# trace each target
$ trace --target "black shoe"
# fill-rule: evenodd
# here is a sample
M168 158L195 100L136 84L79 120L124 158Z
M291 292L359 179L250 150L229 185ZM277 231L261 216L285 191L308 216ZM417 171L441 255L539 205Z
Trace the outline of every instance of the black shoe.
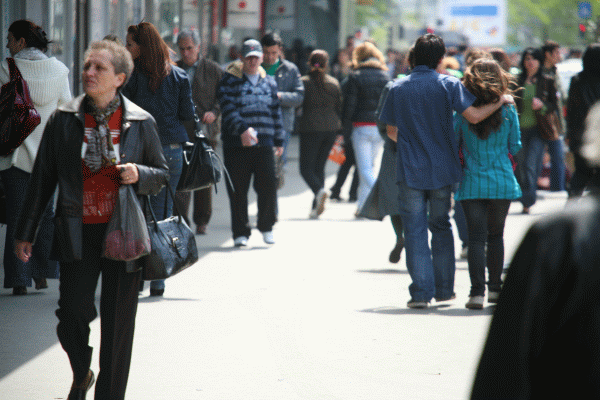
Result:
M354 195L351 194L348 201L352 203L357 202L357 197L358 196Z
M18 296L27 294L27 288L24 286L17 286L13 287L13 295L17 295Z
M73 384L69 394L67 400L86 400L86 395L89 390L93 385L95 381L95 377L93 371L90 370L86 378L82 384L78 385Z
M164 292L164 289L156 289L150 288L150 296L163 296Z
M142 292L144 289L144 282L142 279L139 284L139 289L138 287L139 292Z
M35 286L36 290L39 290L48 288L47 278L36 278L34 277L33 279L35 283Z
M340 192L339 190L331 189L330 192L330 196L328 197L332 200L336 200L339 201L341 200L340 196Z
M437 297L435 298L436 302L443 302L452 300L456 299L456 294L454 293L453 292L450 296L446 297Z
M397 242L396 245L389 255L389 262L393 263L397 263L399 262L401 257L401 253L404 247L404 239L401 239L403 240Z

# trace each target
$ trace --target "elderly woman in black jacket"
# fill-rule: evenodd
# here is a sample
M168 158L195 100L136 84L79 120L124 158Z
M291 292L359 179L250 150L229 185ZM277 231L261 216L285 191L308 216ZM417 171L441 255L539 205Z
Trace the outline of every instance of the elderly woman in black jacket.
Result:
M364 42L355 48L352 56L353 70L349 75L344 94L345 98L343 118L351 121L353 126L352 139L360 181L358 193L358 210L360 210L377 178L374 169L375 159L383 145L383 139L379 133L375 114L381 93L389 80L384 56L376 46L369 42Z
M89 345L90 323L96 317L95 292L99 277L102 272L102 286L100 306L101 325L100 372L95 391L95 400L124 400L130 364L139 286L141 276L135 261L129 262L109 260L100 256L106 228L122 185L132 185L138 196L154 195L162 188L168 178L168 167L162 151L155 123L152 116L118 93L132 73L133 62L129 53L124 47L110 41L94 42L86 53L82 79L85 94L60 107L50 118L45 129L15 234L15 252L24 263L31 257L32 246L43 211L58 185L58 197L53 248L61 263L59 308L56 313L59 320L57 330L58 337L70 360L74 379L68 399L84 399L94 382L94 375L90 368L92 349Z
M575 172L570 182L569 197L580 196L585 188L597 173L597 168L590 167L580 152L582 145L582 138L585 126L584 122L589 111L592 105L600 99L600 44L596 43L588 46L583 55L583 71L573 77L570 84L569 89L566 120L567 124L567 137L570 150L573 152L575 164Z

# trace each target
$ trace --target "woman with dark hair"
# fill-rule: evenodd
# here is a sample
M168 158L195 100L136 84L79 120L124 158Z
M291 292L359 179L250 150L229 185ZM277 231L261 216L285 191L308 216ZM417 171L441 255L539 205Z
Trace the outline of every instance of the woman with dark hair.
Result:
M471 124L460 114L455 115L455 132L464 156L463 177L454 200L460 201L464 211L468 228L468 262L471 285L470 297L466 307L470 309L482 309L484 302L486 265L489 273L488 288L488 302L493 303L497 302L502 283L501 278L504 261L504 251L503 232L511 201L520 197L522 193L514 175L509 154L516 154L521 148L518 114L512 105L505 105L484 120L476 124ZM473 105L478 106L494 103L504 95L510 93L509 85L511 76L494 60L481 59L476 61L466 70L463 82L467 89L477 97Z
M61 262L57 336L70 361L74 379L67 400L84 400L95 380L91 367L93 349L89 344L90 324L98 314L95 304L97 286L101 275L100 320L100 369L94 395L94 400L124 400L130 365L138 300L138 286L141 279L139 260L125 262L108 259L101 255L108 223L119 199L119 187L129 184L140 198L158 193L168 178L167 165L160 146L155 122L151 116L119 93L134 68L131 56L123 46L107 40L92 43L85 54L81 82L85 93L58 108L48 120L17 224L14 252L24 263L32 258L32 247L44 207L49 203L58 187L54 249Z
M544 151L549 141L541 137L535 113L545 114L558 112L558 105L554 79L542 74L543 54L540 49L530 47L524 50L521 61L521 73L516 81L519 88L515 101L519 115L519 120L521 131L521 137L523 148L517 156L518 166L517 175L523 194L521 201L524 214L528 214L531 206L536 202L537 180L541 172ZM562 147L550 146L552 160L563 160ZM561 152L555 155L554 152Z
M569 88L566 122L567 122L567 138L570 150L573 152L575 165L575 172L570 182L569 197L573 197L580 196L587 185L594 179L600 178L597 174L597 168L590 167L581 153L582 142L582 138L585 127L584 123L589 110L593 104L600 99L600 44L595 43L588 46L585 51L583 57L583 70L572 78ZM600 182L597 182L596 187L600 187Z
M509 72L512 65L512 64L509 57L503 49L498 48L494 48L489 50L489 52L493 58L497 61L504 71Z
M314 50L309 57L308 65L309 73L301 78L305 88L305 94L302 106L303 112L298 124L298 129L300 136L300 171L303 178L315 195L309 217L315 220L324 211L326 199L328 195L324 188L325 180L324 169L332 146L335 140L336 134L341 128L341 121L340 117L342 97L339 82L327 73L329 57L327 52L323 50Z
M188 134L182 122L194 119L194 107L191 94L191 86L187 75L184 70L174 65L170 58L168 46L162 38L155 26L147 22L143 22L129 27L126 39L126 46L134 60L135 67L131 78L123 90L123 94L152 115L155 119L158 126L159 136L169 168L170 178L169 182L174 191L177 186L182 171L183 159L183 151L182 144L188 141ZM158 218L165 218L173 215L173 203L165 187L157 196L151 197L151 205ZM165 286L163 280L151 281L150 290L150 296L163 296Z
M375 112L383 89L390 79L384 57L380 50L373 43L365 42L354 48L352 58L353 71L349 75L344 94L345 98L343 118L351 121L353 126L352 137L357 168L359 172L360 180L358 195L358 210L360 210L376 180L375 167L375 159L383 145L383 140L379 133Z
M27 83L32 100L41 117L41 122L17 149L12 154L0 157L0 177L3 183L6 195L6 214L7 228L4 248L9 250L13 247L16 219L24 199L25 191L28 184L46 123L52 112L60 105L71 99L68 76L69 70L64 64L53 57L48 57L45 53L50 42L41 27L28 20L19 20L12 23L8 30L8 49L23 77ZM33 254L27 264L18 259L12 251L5 251L3 261L5 273L4 287L13 289L13 295L24 295L34 280L36 289L48 288L47 278L58 278L59 266L57 262L50 259L53 231L53 202L50 202L44 211L37 240L33 248ZM10 81L9 64L5 60L0 63L0 86Z

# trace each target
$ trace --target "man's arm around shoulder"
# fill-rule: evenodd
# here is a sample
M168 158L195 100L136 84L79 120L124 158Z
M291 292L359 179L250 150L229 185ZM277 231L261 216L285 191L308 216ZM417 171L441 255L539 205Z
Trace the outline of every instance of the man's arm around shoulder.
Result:
M476 107L472 106L468 107L462 114L463 117L472 124L476 124L484 120L496 111L500 107L505 104L514 104L514 98L510 95L503 95L497 102L488 104L483 106Z

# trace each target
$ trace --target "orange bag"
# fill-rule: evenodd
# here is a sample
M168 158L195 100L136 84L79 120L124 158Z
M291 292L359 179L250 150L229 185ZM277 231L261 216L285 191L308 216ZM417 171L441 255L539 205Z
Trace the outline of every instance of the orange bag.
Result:
M344 163L346 158L343 145L344 140L342 135L337 135L336 139L331 149L329 154L328 159L340 165Z

